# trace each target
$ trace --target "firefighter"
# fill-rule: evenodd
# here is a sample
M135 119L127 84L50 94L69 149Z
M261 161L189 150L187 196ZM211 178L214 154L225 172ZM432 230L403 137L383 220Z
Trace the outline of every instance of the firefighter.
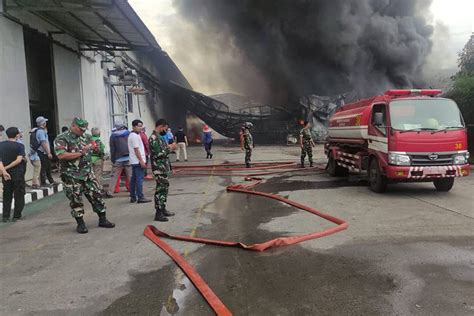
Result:
M240 135L241 147L242 151L245 151L245 163L247 168L251 167L250 163L251 161L252 150L254 147L253 138L250 132L254 125L250 122L246 122L242 125Z
M301 156L301 167L304 168L305 166L304 164L306 155L308 156L309 164L310 162L310 167L313 167L313 162L312 149L315 145L315 144L312 138L311 131L311 126L309 122L308 121L304 121L304 126L300 133Z

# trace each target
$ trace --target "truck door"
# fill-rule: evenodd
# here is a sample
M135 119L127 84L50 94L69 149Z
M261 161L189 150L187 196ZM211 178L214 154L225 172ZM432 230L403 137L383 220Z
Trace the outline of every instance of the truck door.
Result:
M388 142L387 133L388 129L387 124L387 113L386 104L375 104L372 108L371 119L368 128L368 136L369 148L377 151L383 153L388 153ZM379 122L376 121L379 120Z

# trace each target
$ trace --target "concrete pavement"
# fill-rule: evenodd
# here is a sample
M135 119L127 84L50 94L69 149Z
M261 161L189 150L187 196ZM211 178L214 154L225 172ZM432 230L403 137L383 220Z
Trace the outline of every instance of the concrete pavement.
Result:
M474 177L458 179L453 190L445 194L436 192L431 183L395 185L384 195L372 193L360 178L334 179L324 174L302 173L269 177L259 190L277 193L349 221L349 229L331 236L261 253L174 241L168 241L190 262L235 315L391 314L398 315L474 315L474 197ZM178 214L167 223L153 222L153 204L129 204L125 191L107 202L109 218L118 225L112 230L98 228L96 215L87 207L86 221L90 231L85 235L77 235L63 193L31 204L26 208L27 220L0 227L1 283L0 314L73 315L103 314L108 315L213 315L212 310L170 259L142 235L145 224L154 224L166 232L253 243L280 236L312 232L331 225L317 217L265 198L225 192L225 185L243 180L239 177L211 176L202 177L174 177L171 181L170 210ZM299 159L298 147L256 147L254 161ZM243 153L236 147L216 147L214 163L243 160ZM190 164L208 163L201 148L190 148ZM146 194L151 197L155 183L150 181L146 183ZM318 146L317 159L323 162L322 149Z

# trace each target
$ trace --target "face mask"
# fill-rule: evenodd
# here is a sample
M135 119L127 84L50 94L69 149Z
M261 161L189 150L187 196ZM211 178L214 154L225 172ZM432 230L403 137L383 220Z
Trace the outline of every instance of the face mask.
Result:
M168 133L166 131L162 131L159 133L161 136L164 136Z

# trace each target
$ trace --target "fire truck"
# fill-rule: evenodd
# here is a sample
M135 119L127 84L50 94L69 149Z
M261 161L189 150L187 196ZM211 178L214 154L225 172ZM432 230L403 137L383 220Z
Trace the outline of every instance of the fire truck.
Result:
M469 153L467 149L467 134L463 118L456 103L450 99L439 97L442 91L431 89L415 90L388 90L382 95L347 104L336 111L329 121L329 137L324 149L328 159L327 171L332 176L345 176L351 173L367 173L371 190L378 193L385 192L389 183L406 182L433 182L437 191L449 191L453 186L455 177L469 176Z

